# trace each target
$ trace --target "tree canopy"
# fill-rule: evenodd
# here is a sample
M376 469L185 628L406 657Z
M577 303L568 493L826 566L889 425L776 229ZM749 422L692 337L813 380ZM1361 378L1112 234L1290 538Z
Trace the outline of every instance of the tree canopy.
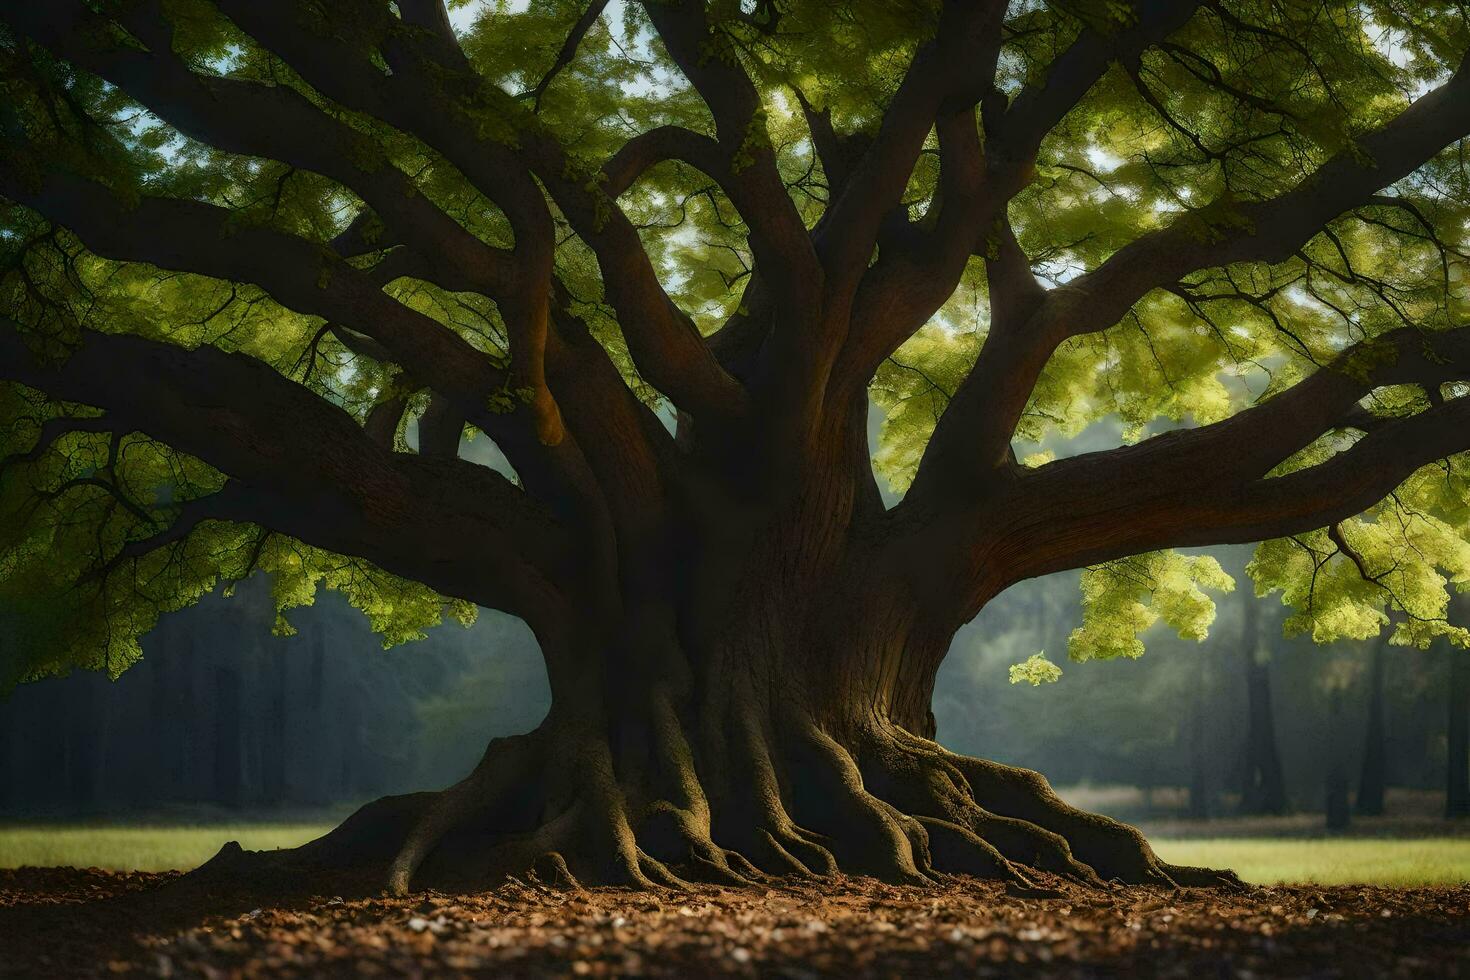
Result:
M1470 12L1457 0L1056 0L840 0L543 0L483 3L246 0L6 0L0 36L0 592L7 684L74 666L123 671L157 616L258 571L270 572L282 611L340 589L391 643L482 605L542 614L564 569L612 561L596 528L641 534L635 500L671 497L686 433L724 438L738 456L779 460L825 443L832 407L869 395L883 415L872 467L902 498L888 519L948 579L962 582L964 619L1012 580L1083 566L1086 616L1070 650L1078 658L1139 654L1137 634L1156 620L1199 638L1214 615L1207 591L1234 584L1197 546L1263 540L1248 574L1294 607L1287 628L1321 640L1376 635L1394 607L1398 642L1470 641L1446 616L1448 591L1470 582L1467 238ZM461 437L490 439L508 462L501 473L457 453ZM1075 454L1074 439L1116 418L1124 445ZM1000 499L1019 517L1002 535L984 515Z

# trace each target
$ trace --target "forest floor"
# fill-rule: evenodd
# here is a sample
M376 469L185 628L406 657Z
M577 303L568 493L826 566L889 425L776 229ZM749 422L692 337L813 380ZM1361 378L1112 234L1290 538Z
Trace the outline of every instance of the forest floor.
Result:
M863 879L777 884L751 889L696 887L688 891L554 890L529 881L471 895L424 893L406 898L262 895L205 885L176 875L30 868L0 871L0 975L17 977L576 976L945 977L1470 977L1470 888L1266 887L1237 892L1135 888L1102 891L1055 883L1054 897L1018 896L999 884L962 879L928 889L889 886Z

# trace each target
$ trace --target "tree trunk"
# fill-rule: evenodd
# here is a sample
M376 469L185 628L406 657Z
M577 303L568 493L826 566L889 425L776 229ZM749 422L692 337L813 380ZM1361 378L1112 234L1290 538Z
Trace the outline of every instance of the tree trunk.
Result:
M1328 829L1339 830L1347 828L1351 820L1351 811L1349 803L1349 784L1346 764L1343 757L1345 741L1342 706L1343 692L1341 685L1333 685L1329 691L1329 744L1330 758L1326 781L1325 806L1325 824Z
M1243 780L1240 811L1250 815L1283 814L1288 808L1284 776L1276 738L1268 662L1262 658L1259 613L1257 601L1248 601L1243 609L1242 644L1247 694L1247 729L1243 755Z
M215 801L224 806L237 807L242 803L243 787L243 772L239 675L234 668L217 666L214 670L214 763L213 768Z
M1453 818L1470 818L1470 651L1451 649L1447 725L1447 753L1446 816Z
M1368 713L1356 810L1359 815L1383 815L1387 772L1387 760L1385 727L1384 682L1387 648L1386 633L1372 648L1368 680L1369 686Z
M1190 775L1188 809L1188 817L1198 820L1210 819L1214 812L1211 773L1212 760L1207 738L1208 728L1207 724L1209 671L1207 658L1201 656L1196 668L1191 717L1190 750Z

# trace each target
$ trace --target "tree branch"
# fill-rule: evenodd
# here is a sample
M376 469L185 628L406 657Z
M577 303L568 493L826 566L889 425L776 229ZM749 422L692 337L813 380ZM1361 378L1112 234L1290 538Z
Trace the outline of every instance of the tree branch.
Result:
M532 102L534 111L539 112L541 101L550 84L561 71L570 65L583 39L600 17L608 4L608 0L591 0L568 34L557 54L553 64L532 89L522 93L519 97L524 99L529 98Z
M2 17L56 54L114 84L186 135L223 151L276 160L327 176L363 197L397 240L449 268L455 287L503 297L519 288L518 266L511 253L484 244L420 193L407 176L387 159L371 138L330 117L290 87L194 73L171 49L172 26L144 4L121 21L147 35L161 33L158 46L149 52L119 45L105 47L97 43L104 20L80 3L61 2L44 7L6 7ZM136 25L144 18L157 21L154 31L144 31Z
M421 581L447 594L483 602L489 597L518 616L542 612L577 566L573 543L551 515L495 471L456 459L437 459L387 451L372 440L351 416L253 358L208 347L191 350L134 336L83 331L74 351L61 363L32 354L19 324L0 316L0 378L35 388L56 399L90 405L125 416L128 426L216 467L239 485L241 508L230 519L254 522L333 552L365 558L393 573Z
M1245 261L1279 262L1292 256L1333 218L1369 199L1381 188L1404 177L1470 131L1470 71L1465 62L1447 83L1416 101L1386 125L1358 139L1353 147L1334 156L1289 192L1265 201L1203 209L1126 245L1093 271L1051 291L1029 316L992 325L991 333L970 373L936 427L909 495L917 507L925 500L958 499L977 493L1008 463L1010 441L1036 381L1056 347L1070 337L1109 328L1151 289L1167 286L1199 269Z
M711 174L719 180L750 228L755 262L779 302L786 333L810 333L817 312L822 272L810 235L781 178L767 132L762 98L739 60L731 39L707 19L704 4L669 4L653 0L643 5L666 49L710 109L716 125L716 141L727 164Z
M862 273L850 337L836 373L839 384L850 387L866 383L878 366L930 318L954 292L971 254L989 254L998 240L1011 234L1005 222L1007 203L1032 180L1039 143L1103 76L1113 61L1132 59L1184 25L1201 3L1150 0L1135 7L1137 18L1129 27L1106 30L1088 25L1050 67L1042 84L1025 87L1007 107L1004 97L992 88L971 88L966 100L952 100L947 111L934 111L941 152L940 191L931 205L931 219L904 239L882 246L878 262ZM967 110L979 100L986 136L982 156L973 113ZM980 59L982 70L994 73L993 52ZM910 75L925 77L918 60Z
M597 255L608 299L616 311L640 374L677 403L693 411L731 417L743 412L745 390L719 367L689 317L678 311L661 286L635 229L595 183L591 189L563 148L515 100L480 77L462 56L446 64L442 46L426 51L412 35L397 31L391 16L369 23L340 24L351 37L376 35L393 71L387 76L372 64L364 49L313 30L306 9L280 0L220 0L219 4L235 22L287 62L318 90L345 106L372 115L420 139L446 157L475 186L507 214L516 237L516 252L528 281L542 283L549 298L555 238L550 212L532 167L575 228ZM531 332L543 332L551 317L539 291L527 293ZM497 118L517 134L518 147L484 132L484 118Z
M1470 326L1433 334L1405 328L1349 348L1334 363L1265 402L1207 427L1170 432L1121 449L1081 455L1017 473L1011 491L1022 511L1033 515L1044 506L1053 516L1053 524L1040 528L1021 518L1035 538L1032 553L1014 556L1022 577L1167 547L1253 541L1316 529L1356 514L1384 498L1416 468L1470 447L1470 398L1443 401L1407 418L1377 418L1366 413L1358 402L1377 387L1412 384L1435 390L1449 381L1470 379ZM1349 426L1366 432L1358 441L1321 463L1275 477L1269 472L1320 437Z
M199 202L143 196L127 202L97 182L55 172L21 175L0 169L0 193L37 210L74 232L96 255L123 261L145 262L168 269L258 284L286 307L345 324L381 343L403 367L459 400L478 419L490 414L483 406L484 397L505 383L504 375L468 343L432 319L411 310L381 292L372 280L321 246L281 232L241 222L228 210Z

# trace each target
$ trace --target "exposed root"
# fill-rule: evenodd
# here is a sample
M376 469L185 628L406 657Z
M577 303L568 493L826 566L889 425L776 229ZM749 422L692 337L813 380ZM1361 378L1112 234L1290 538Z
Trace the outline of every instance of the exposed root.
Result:
M927 885L950 873L1004 880L1017 896L1048 897L1047 874L1099 888L1108 883L1241 887L1233 873L1161 863L1136 828L1065 804L1036 773L952 754L935 743L885 724L839 740L804 716L783 720L778 731L751 724L719 743L718 753L695 755L671 709L656 713L648 750L625 750L616 765L606 738L585 729L550 729L493 743L473 774L445 792L388 798L362 808L333 833L294 852L255 855L227 848L198 875L251 875L283 881L301 869L346 866L385 869L388 891L401 896L414 886L479 887L515 874L558 888L581 888L583 883L683 890L693 881L744 887L784 875L866 874L894 883Z
M842 868L894 883L923 884L932 879L920 868L927 860L927 840L923 827L865 789L859 768L845 749L818 727L812 724L803 729L796 746L809 758L801 770L811 774L811 783L804 792L796 795L802 821L820 830L832 841L831 850Z
M505 794L517 791L525 792L525 783L532 765L539 757L536 752L538 745L534 734L493 741L471 775L434 798L418 817L389 867L386 886L389 893L396 896L407 895L411 879L428 855L450 831L491 810Z
M1244 887L1234 872L1170 865L1160 861L1138 829L1108 817L1083 811L1066 803L1057 796L1044 777L1032 771L947 753L949 759L966 777L975 801L986 809L1028 822L1064 837L1078 859L1091 867L1102 879L1129 884L1140 884Z
M927 829L930 855L934 867L949 873L966 874L981 878L1011 881L1023 884L1031 884L1017 868L991 844L967 828L941 819L923 816L915 818Z

